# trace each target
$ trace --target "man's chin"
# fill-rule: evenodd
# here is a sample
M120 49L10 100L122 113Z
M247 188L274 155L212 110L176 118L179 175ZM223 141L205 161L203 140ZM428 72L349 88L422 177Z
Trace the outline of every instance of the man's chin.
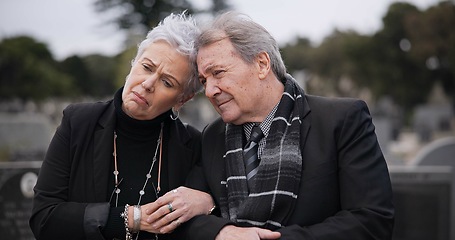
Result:
M225 113L226 114L221 114L221 116L222 120L226 123L230 123L235 125L239 125L243 124L237 116L230 115Z
M226 113L219 113L222 119L225 123L231 123L232 119L233 118Z

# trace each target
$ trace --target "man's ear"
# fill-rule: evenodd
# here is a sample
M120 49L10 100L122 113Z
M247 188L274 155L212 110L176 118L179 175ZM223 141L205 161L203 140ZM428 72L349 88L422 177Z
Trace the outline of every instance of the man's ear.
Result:
M178 110L188 101L193 98L195 94L191 94L191 95L185 97L181 97L181 98L178 102L178 103L174 105L174 109L177 110Z
M256 62L258 69L258 75L260 79L264 79L269 73L271 69L271 64L269 55L265 52L260 52L256 57Z

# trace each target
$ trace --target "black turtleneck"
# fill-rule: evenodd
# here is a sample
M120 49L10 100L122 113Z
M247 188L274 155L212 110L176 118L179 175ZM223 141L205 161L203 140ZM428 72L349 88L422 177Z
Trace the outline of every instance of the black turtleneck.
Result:
M170 111L166 112L152 120L140 120L134 119L127 115L122 109L122 103L121 94L123 89L121 89L114 95L114 102L116 113L116 126L115 130L117 135L116 143L117 153L117 164L119 173L118 178L122 180L119 186L120 190L117 207L116 204L116 194L112 194L111 205L111 210L107 225L104 230L105 236L111 239L114 237L124 237L125 233L123 219L119 217L121 212L123 212L125 204L134 205L138 204L139 196L139 192L143 187L146 179L146 175L150 170L155 152L157 149L157 159L153 167L151 175L151 179L149 179L145 188L145 195L143 195L139 205L155 201L156 195L161 196L169 190L168 181L167 163L165 153L168 131L166 121L169 120ZM156 193L158 185L158 173L160 153L159 147L157 148L157 142L160 132L162 123L164 123L163 136L163 151L160 182L161 191ZM111 173L109 184L109 198L114 188L114 175ZM140 232L140 239L149 235L145 232ZM114 159L112 160L110 173L114 172Z

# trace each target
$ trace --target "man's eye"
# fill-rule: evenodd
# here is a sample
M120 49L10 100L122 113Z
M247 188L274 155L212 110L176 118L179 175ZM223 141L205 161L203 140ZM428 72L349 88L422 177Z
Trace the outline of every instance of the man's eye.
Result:
M215 76L215 77L220 75L221 74L225 72L224 70L216 70L213 72L213 76Z
M202 85L205 86L207 80L205 78L201 77L200 76L199 80Z

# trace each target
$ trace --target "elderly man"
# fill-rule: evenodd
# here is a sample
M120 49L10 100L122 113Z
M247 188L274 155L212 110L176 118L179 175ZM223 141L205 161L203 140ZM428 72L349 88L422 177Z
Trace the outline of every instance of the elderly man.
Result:
M211 25L204 29L197 42L198 52L197 61L200 82L205 86L205 94L221 117L206 127L203 133L202 166L194 171L188 186L211 193L218 207L213 215L197 216L184 225L190 239L356 239L391 239L394 216L391 186L387 166L376 137L375 130L367 105L361 100L327 98L307 95L286 71L276 42L267 30L244 15L232 11L218 16Z

